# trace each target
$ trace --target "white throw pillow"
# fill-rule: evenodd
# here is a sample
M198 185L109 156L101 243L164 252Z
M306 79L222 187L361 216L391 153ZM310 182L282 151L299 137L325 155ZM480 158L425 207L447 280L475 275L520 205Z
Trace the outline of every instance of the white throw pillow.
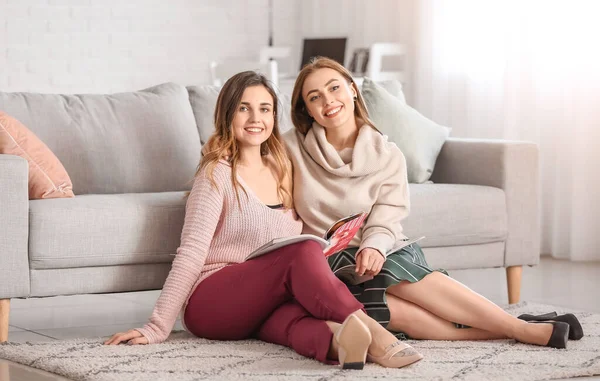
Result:
M398 146L406 158L408 175L408 182L413 183L423 183L428 181L433 171L438 154L450 133L452 129L440 125L428 119L406 104L404 98L395 97L382 87L368 78L365 78L362 87L362 94L365 100L371 119L379 130Z
M380 80L375 82L376 84L384 88L388 92L395 97L399 99L402 103L406 104L406 101L401 82L397 80ZM374 82L371 79L370 82Z

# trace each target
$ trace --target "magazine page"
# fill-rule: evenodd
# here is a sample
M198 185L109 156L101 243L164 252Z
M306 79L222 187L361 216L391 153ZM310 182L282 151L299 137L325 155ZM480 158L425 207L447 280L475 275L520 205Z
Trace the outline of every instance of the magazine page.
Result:
M362 223L366 217L367 213L365 212L360 212L343 218L337 221L329 227L329 229L325 232L324 237L327 240L342 226L348 222L363 217L361 221L360 222Z
M361 212L338 221L328 230L325 237L329 242L329 246L324 251L324 255L327 257L346 248L357 233L358 232L367 216L367 213Z
M327 241L320 237L314 235L306 234L301 235L291 236L289 237L277 238L271 241L260 247L247 256L245 260L249 260L265 254L282 247L299 242L308 240L312 240L318 242L324 250L329 244Z

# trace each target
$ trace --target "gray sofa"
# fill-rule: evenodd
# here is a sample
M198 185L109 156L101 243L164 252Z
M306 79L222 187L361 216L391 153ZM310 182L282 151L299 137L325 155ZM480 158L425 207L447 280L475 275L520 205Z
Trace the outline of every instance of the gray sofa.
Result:
M170 263L178 246L184 217L185 191L190 189L202 144L210 134L212 115L217 89L209 86L187 88L174 84L164 84L138 92L104 95L62 95L0 92L0 109L18 119L44 141L61 161L72 179L75 198L62 199L28 200L28 163L18 156L0 155L0 342L7 339L10 299L62 295L160 289L170 269ZM411 184L412 212L404 224L407 236L426 235L422 243L431 266L450 269L505 267L507 271L510 303L518 301L522 265L536 265L539 260L538 233L538 153L535 145L521 142L472 140L449 138L440 153L431 183ZM284 129L290 127L286 116Z

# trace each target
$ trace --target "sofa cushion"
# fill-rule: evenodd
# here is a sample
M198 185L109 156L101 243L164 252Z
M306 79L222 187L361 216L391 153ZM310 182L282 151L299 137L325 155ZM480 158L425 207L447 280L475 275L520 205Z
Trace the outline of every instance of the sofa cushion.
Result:
M409 237L427 236L419 243L424 247L470 245L504 241L507 235L507 211L504 191L499 188L473 185L439 184L432 184L410 184L411 209L409 217L403 222L404 232Z
M29 261L32 269L66 268L171 262L179 245L185 212L185 192L165 192L163 193L144 193L109 195L84 195L69 199L30 200Z
M4 112L0 111L0 154L6 154L19 156L27 160L29 169L28 174L28 194L30 199L74 197L71 179L60 161L52 152L37 136L21 123Z
M427 247L423 249L427 262L432 268L437 269L441 268L446 270L469 269L501 267L505 264L505 242L493 242L483 244L454 246L436 247ZM33 272L32 274L32 286L33 284Z
M169 83L135 92L103 95L99 94L71 95L21 93L0 93L0 109L18 119L42 140L60 160L69 174L76 194L94 194L177 191L189 189L200 157L200 141L186 89L180 85Z

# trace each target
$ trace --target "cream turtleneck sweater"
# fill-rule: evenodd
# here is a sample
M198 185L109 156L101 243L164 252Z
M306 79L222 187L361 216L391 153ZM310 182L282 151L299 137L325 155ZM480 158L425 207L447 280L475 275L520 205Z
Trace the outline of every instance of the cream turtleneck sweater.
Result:
M338 219L357 212L366 211L369 215L362 229L351 242L351 246L361 249L368 247L376 249L384 255L399 241L406 238L402 233L401 221L409 214L409 193L405 158L397 146L367 124L361 127L353 150L351 160L345 163L335 149L326 139L325 129L315 122L305 137L295 129L285 132L284 138L293 163L294 171L294 199L296 211L304 223L303 232L320 236Z

